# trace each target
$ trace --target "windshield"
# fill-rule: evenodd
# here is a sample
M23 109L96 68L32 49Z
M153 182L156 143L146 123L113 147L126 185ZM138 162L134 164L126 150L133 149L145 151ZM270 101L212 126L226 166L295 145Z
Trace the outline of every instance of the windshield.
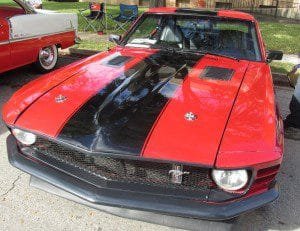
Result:
M261 59L255 28L253 22L237 20L213 17L182 15L165 15L145 14L134 28L129 33L124 39L123 45L134 47L141 47L165 49L183 50L207 53L211 53L228 56L239 59L244 59L256 61L260 61Z

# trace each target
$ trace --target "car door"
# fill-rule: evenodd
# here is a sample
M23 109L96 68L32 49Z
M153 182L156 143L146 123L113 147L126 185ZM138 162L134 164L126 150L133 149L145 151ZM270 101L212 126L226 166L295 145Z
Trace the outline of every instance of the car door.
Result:
M0 16L0 73L10 69L11 67L10 47L9 40L9 27L8 22L5 18L1 18Z

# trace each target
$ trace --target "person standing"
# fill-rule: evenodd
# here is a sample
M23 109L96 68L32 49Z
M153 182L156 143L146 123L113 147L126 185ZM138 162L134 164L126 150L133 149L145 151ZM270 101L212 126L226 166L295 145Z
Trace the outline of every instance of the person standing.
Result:
M299 79L300 73L300 64L299 64L295 66L294 67L291 72L288 73L288 77L290 81L291 85L295 87L294 93L291 100L290 105L290 113L286 118L284 121L285 135L286 138L291 139L300 140L300 77Z

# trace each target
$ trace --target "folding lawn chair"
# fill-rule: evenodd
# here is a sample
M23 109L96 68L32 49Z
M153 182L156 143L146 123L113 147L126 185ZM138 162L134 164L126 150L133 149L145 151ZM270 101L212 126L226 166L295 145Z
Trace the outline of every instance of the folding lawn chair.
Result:
M130 5L120 4L120 14L116 17L113 18L110 14L109 17L115 22L116 26L114 28L115 31L117 31L121 30L126 31L126 26L130 24L133 21L137 19L138 15L138 6L136 5Z
M99 32L101 27L102 30L105 28L103 21L104 19L104 7L105 7L104 3L90 2L89 4L89 8L81 10L79 10L80 15L82 16L86 24L85 28L84 26L84 31L86 31L90 28L92 28L95 32ZM90 10L90 14L86 16L84 13L86 10Z

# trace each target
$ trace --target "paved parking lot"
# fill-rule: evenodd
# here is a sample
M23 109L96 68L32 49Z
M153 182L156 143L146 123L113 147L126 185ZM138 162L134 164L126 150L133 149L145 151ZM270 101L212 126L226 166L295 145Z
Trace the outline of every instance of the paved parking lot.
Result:
M22 172L10 166L7 159L5 141L8 133L2 121L0 121L0 230L60 230L157 230L176 230L176 229L118 217L80 205L47 193L38 190L29 186L29 175ZM279 200L268 206L242 216L238 219L232 227L233 230L291 230L300 229L300 167L300 141L285 140L285 156L281 171L278 177L281 195ZM36 74L30 67L26 67L0 75L0 109L13 93L24 84L37 77ZM283 116L287 115L288 109L288 105L292 92L290 88L277 86L276 91ZM63 57L58 65L62 66L72 62L77 59L68 57ZM213 224L209 230L214 230ZM198 230L204 230L204 229L198 226Z

